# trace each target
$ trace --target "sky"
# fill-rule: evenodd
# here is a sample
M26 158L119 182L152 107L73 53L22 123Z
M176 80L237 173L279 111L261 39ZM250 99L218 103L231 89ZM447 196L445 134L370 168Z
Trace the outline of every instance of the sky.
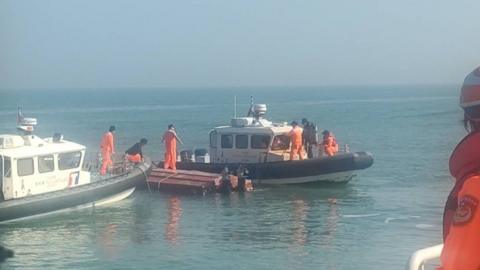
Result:
M135 0L0 0L0 89L34 89L168 87L236 87L354 85L439 84L460 84L468 73L480 64L480 1L460 0L334 0L290 0Z

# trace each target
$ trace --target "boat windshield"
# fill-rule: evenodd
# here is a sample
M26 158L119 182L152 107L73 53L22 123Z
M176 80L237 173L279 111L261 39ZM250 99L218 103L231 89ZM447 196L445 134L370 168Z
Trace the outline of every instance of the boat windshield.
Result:
M277 135L274 137L271 149L274 150L288 150L290 145L290 139L288 135L284 134L280 135Z
M3 198L3 156L0 156L0 199Z
M9 157L4 157L2 158L3 162L3 177L7 178L11 177L11 161Z
M0 199L3 199L3 190L4 178L10 177L11 175L11 163L10 158L2 156L0 156Z

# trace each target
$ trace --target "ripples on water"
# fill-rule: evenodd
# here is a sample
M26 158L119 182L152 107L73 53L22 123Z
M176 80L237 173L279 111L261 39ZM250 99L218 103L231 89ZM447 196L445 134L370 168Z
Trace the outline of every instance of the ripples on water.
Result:
M178 94L151 91L123 92L111 96L106 92L74 92L68 95L56 93L58 103L43 95L35 94L10 93L0 101L0 133L12 132L16 105L22 105L27 115L38 114L40 125L37 133L44 137L61 130L66 137L87 145L93 152L98 146L99 137L111 123L117 126L118 149L124 149L143 137L150 139L146 152L155 158L161 156L160 134L171 121L175 124L187 148L207 145L210 127L226 123L233 113L232 103L234 93L240 102L238 110L246 109L250 94L254 94L257 101L269 104L268 116L274 120L290 121L304 117L315 120L321 128L332 129L341 143L349 143L351 150L368 150L374 154L375 166L361 172L347 185L332 185L264 187L251 193L224 195L208 195L204 197L173 195L138 190L132 197L110 206L56 215L40 219L0 225L0 242L15 250L17 256L3 265L2 269L302 269L402 269L413 250L441 242L441 218L444 201L451 186L447 163L450 152L464 133L460 124L461 114L457 107L457 89L450 87L424 87L417 89L337 89L333 91L310 89L299 90L293 100L290 89L269 89L257 92L251 89L190 91L184 90Z

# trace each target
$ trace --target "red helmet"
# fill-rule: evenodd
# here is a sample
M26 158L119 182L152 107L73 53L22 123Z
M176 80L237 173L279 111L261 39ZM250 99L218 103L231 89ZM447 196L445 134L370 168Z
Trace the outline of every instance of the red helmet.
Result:
M478 105L480 105L480 66L473 71L465 77L464 83L461 90L460 101L460 106L465 109L466 108Z

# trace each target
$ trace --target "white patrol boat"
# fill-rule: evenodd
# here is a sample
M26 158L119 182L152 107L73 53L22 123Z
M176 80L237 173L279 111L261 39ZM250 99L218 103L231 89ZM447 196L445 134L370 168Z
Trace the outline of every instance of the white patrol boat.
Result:
M36 119L20 117L20 112L18 129L22 131L24 135L0 135L0 222L10 221L73 208L82 208L117 201L127 197L134 191L137 183L146 181L146 174L151 168L150 162L147 161L135 166L126 167L116 174L92 180L91 173L84 167L86 147L82 145L64 140L61 134L55 134L52 138L42 139L32 134L33 128L37 123Z
M235 172L239 167L246 168L248 172L248 178L252 180L254 184L296 184L318 182L336 182L345 183L352 179L356 170L368 168L373 164L373 157L367 152L351 153L347 151L339 153L332 157L320 156L310 159L290 161L290 138L288 134L293 127L285 123L273 123L265 118L267 108L265 104L252 104L248 117L235 118L231 120L231 125L217 127L211 130L209 152L205 149L198 149L194 151L181 151L181 157L182 161L176 164L178 169L203 171L207 172L220 173L227 167Z

